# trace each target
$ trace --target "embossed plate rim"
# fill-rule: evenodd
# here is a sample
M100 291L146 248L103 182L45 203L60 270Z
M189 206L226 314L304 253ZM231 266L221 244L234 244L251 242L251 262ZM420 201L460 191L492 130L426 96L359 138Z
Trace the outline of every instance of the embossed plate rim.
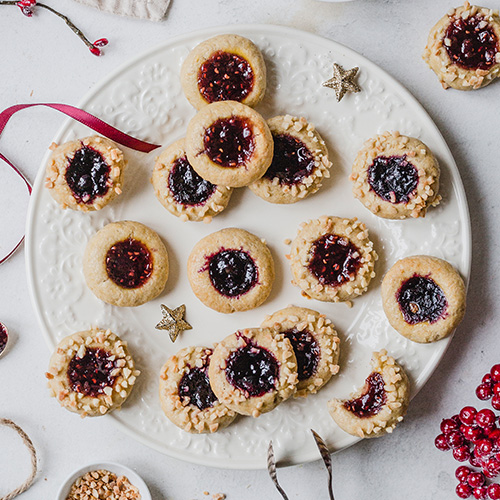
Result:
M197 38L205 38L219 33L243 31L247 36L257 35L279 36L286 40L303 41L320 45L333 54L353 58L395 86L408 103L419 109L426 120L426 125L432 125L431 134L440 141L447 156L446 160L454 180L453 189L465 217L461 220L465 234L464 238L463 258L467 263L466 281L470 275L471 259L471 238L470 217L463 185L459 172L450 150L438 128L425 110L412 94L381 68L356 52L339 43L314 34L283 26L252 24L232 25L208 28L174 37L117 68L109 76L93 87L79 103L82 108L112 81L145 58L151 57L177 44L189 42ZM48 345L53 348L55 344L37 298L37 284L33 272L33 262L35 249L32 243L32 232L35 219L35 209L37 194L41 191L44 174L44 166L50 153L48 151L44 158L34 186L34 195L30 203L27 220L26 241L26 262L30 297L43 333ZM248 458L236 460L206 459L202 456L194 456L181 450L166 448L141 434L137 433L129 426L117 419L113 419L120 428L139 441L161 452L192 463L229 468L261 469L265 467L265 456L261 460ZM421 389L438 365L451 340L451 336L439 343L432 355L435 363L419 375L413 388L413 397ZM292 456L290 460L294 463L302 463L319 459L319 454L316 450L306 455ZM67 131L72 121L67 119L55 136L56 143ZM359 440L353 437L352 444Z

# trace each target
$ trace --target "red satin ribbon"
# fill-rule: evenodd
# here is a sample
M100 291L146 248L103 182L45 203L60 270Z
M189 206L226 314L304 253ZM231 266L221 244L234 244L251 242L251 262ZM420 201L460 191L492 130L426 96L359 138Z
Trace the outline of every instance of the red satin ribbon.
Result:
M83 124L100 134L124 146L141 152L148 153L160 147L160 146L139 140L117 129L91 114L85 111L70 105L54 103L35 103L31 104L21 104L12 106L0 113L0 135L1 135L11 117L18 111L35 106L45 106L61 112ZM31 196L32 187L29 181L15 165L11 162L0 152L0 159L9 165L22 179L26 185L29 193ZM24 240L24 235L17 245L5 256L0 259L0 264L4 262L10 258L20 246Z

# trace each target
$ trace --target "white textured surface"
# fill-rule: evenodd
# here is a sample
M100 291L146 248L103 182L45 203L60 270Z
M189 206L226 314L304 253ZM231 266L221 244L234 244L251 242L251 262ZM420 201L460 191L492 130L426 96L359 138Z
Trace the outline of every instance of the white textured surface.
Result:
M416 394L433 370L451 339L430 345L418 345L397 334L390 326L381 307L380 284L383 274L400 258L417 254L435 255L449 261L467 275L470 262L469 220L461 180L449 150L427 115L411 97L377 67L336 43L285 28L254 25L207 31L182 37L135 61L98 87L84 101L85 108L126 132L165 146L184 136L187 124L195 112L183 96L178 72L187 52L199 42L219 33L234 32L250 37L261 48L269 68L267 97L259 108L266 118L286 113L306 115L326 140L334 163L332 176L317 195L290 206L270 205L246 189L238 190L225 212L210 224L184 223L169 213L157 201L149 181L155 155L129 154L123 195L115 203L94 214L61 210L43 186L45 174L42 166L36 181L29 218L26 242L30 283L46 337L51 348L65 336L93 325L112 330L127 341L142 373L132 397L120 412L111 415L130 433L161 451L192 462L231 468L264 468L267 445L273 438L277 456L297 464L319 457L309 431L313 427L335 451L358 441L338 428L328 414L326 402L333 397L345 397L367 377L371 351L386 348L407 370ZM190 344L210 346L240 328L258 326L265 316L290 304L308 306L328 315L341 334L341 371L318 395L289 402L259 419L244 418L214 435L193 436L182 431L164 417L158 399L158 373L168 357ZM374 216L353 198L348 178L351 163L365 139L383 131L396 130L424 141L438 158L442 169L441 184L442 204L421 220L389 221ZM295 236L299 223L325 214L358 218L366 223L380 258L369 292L354 301L354 307L306 300L291 282L291 275L285 255L290 250L282 241ZM165 291L156 299L138 308L117 308L101 302L86 288L81 269L83 250L90 237L111 220L138 220L156 229L167 245L173 271ZM261 308L225 316L207 308L192 294L186 274L187 257L196 243L205 235L226 227L239 227L265 238L273 252L278 275L270 298ZM333 59L346 67L361 66L358 81L364 90L337 103L332 92L320 86L331 75ZM186 303L187 318L194 327L173 345L168 338L153 329L160 316L160 302L173 307ZM85 136L89 130L71 120L54 140L57 144Z
M166 22L157 25L100 14L75 4L54 0L53 4L61 7L90 32L91 38L109 37L112 43L100 60L89 55L58 19L44 13L33 19L22 18L16 8L3 7L0 19L0 41L2 45L2 73L11 77L0 80L0 104L2 108L18 102L58 101L76 104L84 93L117 66L173 35L212 25L235 22L277 22L325 35L360 51L402 82L425 106L442 131L455 156L465 184L472 216L474 253L468 312L437 372L412 403L407 419L393 436L361 443L333 457L337 499L379 498L453 499L455 462L449 456L434 450L432 443L441 418L474 401L474 388L485 371L498 360L497 329L500 230L495 215L500 210L497 193L499 180L497 143L500 118L494 105L498 100L498 83L476 93L444 92L420 58L429 27L451 6L445 0L420 0L417 8L414 2L357 1L347 4L330 5L307 0L297 0L291 7L288 0L244 2L207 0L174 1ZM43 377L49 354L29 302L25 277L23 251L0 269L0 320L8 325L13 337L13 347L0 362L0 413L17 421L28 431L40 451L40 477L23 500L53 499L60 483L73 468L91 461L115 460L136 468L150 486L155 500L170 498L190 500L205 498L203 491L228 493L228 499L279 498L264 472L225 471L190 465L158 454L130 439L105 420L80 420L60 409L55 401L48 398ZM34 109L14 118L0 141L0 148L33 179L45 149L64 120L54 112ZM281 480L291 499L326 499L324 468L319 462L280 471ZM0 495L21 481L28 470L27 458L10 431L0 428ZM9 177L7 187L15 183Z

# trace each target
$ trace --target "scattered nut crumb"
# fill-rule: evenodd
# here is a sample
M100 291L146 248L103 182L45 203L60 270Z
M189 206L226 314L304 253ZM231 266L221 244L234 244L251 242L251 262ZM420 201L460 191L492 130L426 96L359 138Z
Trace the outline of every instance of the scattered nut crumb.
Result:
M66 500L141 500L141 496L138 489L130 483L128 479L124 476L117 477L115 474L106 470L96 470L87 473L76 480L73 484Z

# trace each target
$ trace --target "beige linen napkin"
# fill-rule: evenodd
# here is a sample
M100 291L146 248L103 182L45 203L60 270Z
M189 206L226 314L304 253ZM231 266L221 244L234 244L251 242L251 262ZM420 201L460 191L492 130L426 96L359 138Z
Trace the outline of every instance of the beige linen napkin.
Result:
M97 8L103 11L110 12L116 14L123 15L156 21L160 21L165 16L170 0L76 0L80 3Z

